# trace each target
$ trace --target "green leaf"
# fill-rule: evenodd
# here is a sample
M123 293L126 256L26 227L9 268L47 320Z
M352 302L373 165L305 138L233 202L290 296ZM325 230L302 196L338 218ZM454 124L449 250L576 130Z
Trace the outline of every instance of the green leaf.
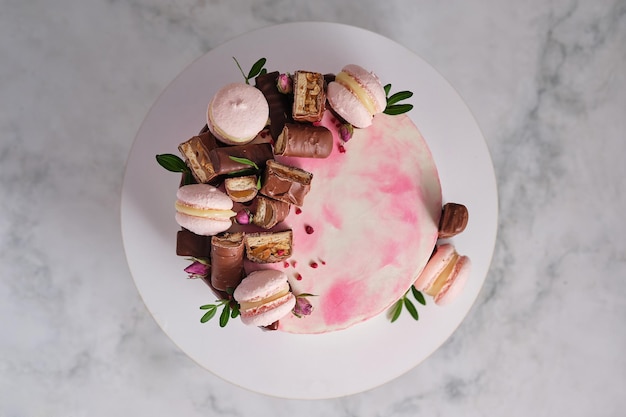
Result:
M214 309L217 307L215 304L209 304L205 305L198 307L203 310L207 310Z
M253 64L253 65L247 77L248 80L251 79L260 74L266 62L266 58L262 58Z
M298 294L297 297L302 297L317 296L317 295L309 293L300 293L302 294Z
M391 312L391 321L392 323L396 321L399 317L401 313L403 304L403 299L399 299L393 306Z
M220 316L220 324L219 322L220 327L225 327L229 320L230 316L230 305L229 303L225 303L222 312Z
M411 289L412 293L414 297L420 304L425 305L426 305L426 301L422 293L414 286L412 286Z
M260 175L257 179L257 182L256 186L257 190L260 190L262 187L261 179Z
M260 73L259 75L263 75L267 74L267 69L263 68Z
M181 158L176 155L170 154L160 154L156 155L156 159L159 164L164 168L169 171L174 172L189 172L189 169L185 163Z
M416 320L420 319L416 308L412 302L407 298L404 298L404 304L406 308L409 312L412 317Z
M236 162L254 167L256 170L260 170L259 169L258 165L254 162L246 158L242 158L233 156L229 156L230 159Z
M230 317L234 319L234 318L238 317L240 313L239 306L237 305L235 305L232 309L230 316Z
M207 322L214 317L217 311L217 307L215 306L214 305L212 309L208 309L206 313L203 315L200 321L201 323L205 323Z
M405 113L409 111L413 108L413 105L409 104L401 104L397 105L393 105L389 106L385 109L383 113L390 115L397 115Z
M249 84L248 77L247 79L245 74L242 68L239 63L235 57L232 57L241 73L245 80L246 84Z
M390 97L387 100L387 106L389 106L394 104L398 102L409 98L413 96L413 93L409 91L402 91L394 94Z
M388 96L391 88L391 84L387 84L384 86L384 90L387 97Z

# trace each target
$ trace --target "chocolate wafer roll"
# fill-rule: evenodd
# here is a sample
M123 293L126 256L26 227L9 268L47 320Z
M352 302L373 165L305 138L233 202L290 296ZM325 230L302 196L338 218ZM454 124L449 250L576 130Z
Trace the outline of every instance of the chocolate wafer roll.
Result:
M298 206L302 206L305 197L309 192L313 174L299 168L283 164L273 160L268 160L263 176L262 186L259 192L264 195L271 198Z
M222 175L253 168L249 165L231 160L231 156L240 158L244 158L254 162L262 169L265 165L266 161L273 158L272 146L268 143L262 143L260 144L251 144L231 146L221 147L212 150L209 155L214 170L217 175Z
M244 268L244 233L225 233L227 234L213 236L211 239L211 284L216 290L225 291L229 288L234 289L241 281L245 275Z
M256 199L256 209L252 221L254 224L265 229L269 229L275 226L286 218L290 210L290 204L286 202L280 201L260 195Z
M329 156L332 151L333 145L333 137L331 132L326 127L292 123L285 125L274 146L275 155L311 158L325 158Z
M264 95L269 105L270 133L274 141L279 136L285 123L293 120L291 116L292 94L283 94L278 91L277 83L279 72L276 71L255 77L255 85Z

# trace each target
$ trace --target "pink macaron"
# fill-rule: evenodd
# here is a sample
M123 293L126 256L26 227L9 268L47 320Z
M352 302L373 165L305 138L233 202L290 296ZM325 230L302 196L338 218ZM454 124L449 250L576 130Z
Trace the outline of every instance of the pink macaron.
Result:
M327 87L327 100L334 111L347 122L358 128L365 128L371 125L374 115L383 112L386 106L386 95L383 87L380 81L376 75L355 64L351 64L345 66L340 73L337 74L334 81L329 83Z
M207 109L207 125L212 134L221 141L230 145L242 145L251 142L262 129L267 125L269 114L269 106L266 99L260 90L250 85L242 83L231 83L221 88L212 98Z
M436 305L443 305L447 304L456 298L460 293L464 287L469 275L471 267L471 262L468 257L459 255L452 244L447 243L439 246L413 285L418 289L433 297Z
M176 210L175 219L180 226L196 234L208 236L214 235L227 230L232 226L232 222L231 218L237 214L232 210L233 204L232 200L224 193L218 189L208 184L192 184L180 187L177 192Z
M290 313L295 306L296 298L290 290L287 275L282 271L271 269L258 270L251 273L237 286L233 294L234 299L239 303L242 322L247 325L260 326L267 326L279 320Z

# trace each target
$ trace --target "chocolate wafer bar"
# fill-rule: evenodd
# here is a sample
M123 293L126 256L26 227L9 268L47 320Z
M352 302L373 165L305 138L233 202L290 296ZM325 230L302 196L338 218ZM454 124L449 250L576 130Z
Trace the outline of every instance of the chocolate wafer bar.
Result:
M252 168L250 165L245 164L232 160L230 156L247 159L255 163L262 169L265 165L267 160L273 158L272 146L268 143L261 143L259 144L251 144L221 147L213 149L209 155L214 171L218 175L223 175Z
M209 155L210 151L217 148L216 138L211 133L207 131L191 138L185 142L181 143L178 147L179 151L183 155L186 164L190 169L193 176L198 183L208 183L217 176Z
M302 206L305 198L310 189L313 174L299 168L283 164L273 160L268 160L263 176L262 186L259 192L264 195L271 198L298 206Z
M321 120L325 109L326 95L324 85L324 76L320 73L304 71L296 71L293 77L293 84L294 100L292 108L292 116L295 121L299 121L316 122Z
M333 145L333 137L331 132L326 127L320 126L315 126L306 124L288 123L284 127L281 133L277 139L274 148L274 154L282 156L287 156L313 158L325 158L329 156L332 151Z

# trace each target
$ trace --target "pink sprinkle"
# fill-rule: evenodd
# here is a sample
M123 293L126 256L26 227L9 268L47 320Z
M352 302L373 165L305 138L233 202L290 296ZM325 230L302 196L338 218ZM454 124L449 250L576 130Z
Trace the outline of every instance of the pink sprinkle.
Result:
M296 273L295 277L297 278L295 279L299 281L302 280L302 275L300 273Z
M326 265L326 262L325 261L320 259L320 263L323 265Z
M287 268L291 265L286 261L285 260L283 264L284 268Z
M296 207L295 210L295 214L297 215L302 213L302 210L298 207Z
M308 234L312 234L314 231L313 227L309 225L306 225L305 228L306 233Z
M310 267L315 268L319 267L317 266L319 265L315 262L311 262L310 265Z
M344 146L340 144L339 146L338 144L338 149L340 153L345 153L346 151Z
M277 255L279 256L283 256L285 253L286 252L282 249L278 249L277 251Z
M295 268L297 264L298 263L294 260L291 261L291 266Z

